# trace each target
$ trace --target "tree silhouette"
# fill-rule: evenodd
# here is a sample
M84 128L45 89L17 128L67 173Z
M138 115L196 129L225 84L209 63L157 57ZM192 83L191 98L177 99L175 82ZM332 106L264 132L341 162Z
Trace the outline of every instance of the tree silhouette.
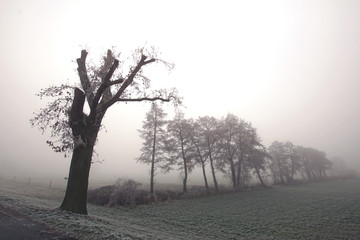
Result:
M80 82L80 87L73 87L65 85L50 87L41 91L39 97L54 97L55 101L51 102L30 120L33 126L37 125L42 131L50 128L51 134L56 140L46 142L57 152L63 152L67 153L72 152L72 156L67 186L65 196L60 208L66 210L76 213L87 214L87 209L86 205L89 173L98 133L101 128L101 124L107 110L118 102L163 101L171 101L175 104L180 104L181 102L177 95L176 89L167 90L167 89L152 90L150 85L151 80L145 76L143 70L145 66L156 63L165 63L166 66L173 67L160 59L157 52L153 48L148 52L143 48L138 48L133 54L134 64L129 66L128 69L118 69L119 65L125 65L117 59L112 50L108 50L106 55L102 60L101 67L91 66L85 62L88 54L86 50L81 50L81 56L76 61L78 66L77 70ZM84 111L84 107L86 101L90 111L87 115ZM72 97L72 90L74 94Z
M144 141L141 149L142 155L136 160L145 163L150 164L150 194L152 199L154 199L154 181L155 171L159 168L166 172L170 170L169 164L167 164L164 147L164 143L166 139L166 132L165 130L166 122L165 118L167 115L161 107L153 101L150 111L146 114L146 118L143 124L142 130L139 130L140 136Z

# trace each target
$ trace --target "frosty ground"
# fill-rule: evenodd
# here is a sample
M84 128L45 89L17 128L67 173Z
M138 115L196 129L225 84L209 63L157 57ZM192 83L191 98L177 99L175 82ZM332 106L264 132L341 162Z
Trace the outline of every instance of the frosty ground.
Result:
M59 231L80 239L359 239L360 233L360 180L336 180L267 189L224 194L187 200L181 200L155 205L148 205L131 208L111 208L88 205L89 216L73 214L55 209L60 205L64 193L64 189L31 184L19 183L4 180L0 180L0 204L26 215Z

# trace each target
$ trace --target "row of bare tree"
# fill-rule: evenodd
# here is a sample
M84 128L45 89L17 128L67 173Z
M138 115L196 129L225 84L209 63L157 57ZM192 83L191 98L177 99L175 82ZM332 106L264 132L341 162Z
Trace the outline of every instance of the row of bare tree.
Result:
M280 142L276 141L271 144L268 150L270 157L268 163L268 167L271 173L272 178L275 184L279 184L290 183L293 181L296 174L300 174L303 178L311 180L326 177L326 171L330 169L332 165L332 161L328 160L325 153L316 149L312 148L307 148L300 146L296 146L290 142Z
M154 194L154 178L156 170L167 172L175 168L180 170L183 183L183 191L187 192L187 182L189 173L197 166L201 167L206 189L209 190L209 186L206 171L206 165L210 164L210 170L215 191L219 191L216 174L217 171L230 176L233 189L244 188L254 174L262 185L266 186L263 179L264 176L271 176L275 184L291 183L297 174L309 179L321 178L326 176L326 172L331 166L331 162L326 157L325 153L312 148L307 148L296 146L290 142L280 142L276 141L267 149L261 144L261 140L252 124L231 114L219 119L212 117L206 116L195 119L187 119L182 112L178 111L172 120L166 120L167 115L160 105L153 102L144 122L143 127L139 132L143 142L141 150L142 154L137 160L144 163L150 164L150 195Z

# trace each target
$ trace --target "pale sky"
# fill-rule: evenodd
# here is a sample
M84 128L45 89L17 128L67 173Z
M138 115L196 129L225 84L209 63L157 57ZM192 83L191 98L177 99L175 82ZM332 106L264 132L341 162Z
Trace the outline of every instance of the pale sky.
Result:
M195 118L205 115L220 117L232 113L254 124L266 147L274 141L291 141L295 144L319 149L326 152L330 158L338 156L360 168L360 1L355 0L231 1L102 1L2 0L0 4L0 70L2 86L0 90L1 101L0 138L0 174L10 178L16 174L30 177L43 176L47 178L67 176L70 159L54 153L46 144L47 137L35 128L30 127L29 120L38 109L47 103L34 95L42 88L63 83L78 83L75 59L79 57L82 46L89 49L89 57L95 60L112 45L126 57L137 47L154 45L159 48L164 59L175 63L175 69L170 73L164 68L156 66L149 75L158 86L176 86L184 100L186 116ZM141 141L137 132L150 106L144 103L117 104L107 114L104 121L107 131L100 134L97 151L105 162L92 166L90 179L126 177L148 179L148 166L136 163L135 159L140 153Z

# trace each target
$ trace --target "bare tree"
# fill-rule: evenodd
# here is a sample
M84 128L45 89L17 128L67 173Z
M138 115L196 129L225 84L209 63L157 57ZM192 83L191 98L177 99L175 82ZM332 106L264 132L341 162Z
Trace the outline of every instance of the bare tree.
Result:
M238 128L239 118L236 116L232 114L228 114L225 119L221 122L221 150L222 154L221 155L224 163L230 167L231 181L232 181L233 189L237 188L236 165L236 156L238 149L238 145L236 141L236 137L238 133Z
M249 160L249 156L254 147L260 144L256 131L252 126L251 123L247 122L242 119L238 120L238 128L236 136L236 140L237 148L236 155L238 159L237 166L237 176L236 183L238 187L245 187L246 182L251 178L250 171Z
M327 176L326 172L332 167L332 161L331 161L326 157L326 153L313 148L306 148L299 146L297 146L297 151L301 160L300 172L304 173L306 174L301 174L307 176L309 180L317 179L326 177Z
M301 166L300 156L296 146L292 143L288 141L286 142L282 142L274 141L270 146L268 150L271 157L269 163L269 167L272 173L273 179L276 184L283 184L292 182L296 173L300 172Z
M207 153L209 158L210 166L214 184L215 189L216 193L218 190L218 186L215 172L220 151L221 151L220 144L221 137L219 121L216 118L212 117L204 116L206 117L201 117L197 119L197 121L199 128L199 132L200 136L202 136Z
M221 122L220 140L221 139L219 146L221 150L222 164L221 168L223 169L229 168L233 189L241 188L246 186L251 178L252 177L251 170L255 169L261 183L264 184L260 175L260 171L264 166L264 157L261 153L263 147L260 138L257 134L256 130L251 123L239 118L232 114L228 114Z
M156 51L147 52L142 48L136 50L133 55L134 61L134 65L130 65L127 69L118 70L119 65L124 65L117 58L111 50L108 50L106 55L103 59L100 67L91 66L85 62L88 54L87 50L82 50L80 58L76 60L78 68L77 69L81 87L59 86L61 87L50 87L40 92L40 97L55 97L56 99L38 113L35 116L31 121L32 125L36 125L42 130L50 128L52 137L58 138L55 142L49 141L48 143L55 151L62 152L72 152L72 156L67 187L64 199L60 208L66 210L76 213L87 214L87 209L86 205L89 173L96 140L101 127L102 120L107 110L117 102L164 101L172 101L175 103L180 103L176 89L169 90L163 89L152 91L150 86L151 80L144 75L144 67L157 62L165 63L157 55ZM89 110L89 114L84 113L84 106L86 101L88 104ZM71 96L70 88L74 89L74 97ZM166 65L171 67L171 63Z
M191 134L192 145L193 144L195 148L195 159L197 163L199 163L202 169L205 187L208 192L209 188L206 173L205 167L207 163L207 160L209 156L209 154L207 150L206 142L204 142L204 139L202 135L202 130L200 125L197 121L193 123L192 128L193 134Z
M169 161L171 165L178 165L180 170L183 175L182 177L183 183L183 192L187 192L187 184L188 174L193 170L195 163L194 164L195 150L192 141L192 137L193 133L192 128L192 120L185 119L182 112L178 111L173 120L168 121L168 130L169 136L166 142L166 148L169 154Z
M141 149L142 155L136 160L145 163L150 164L151 167L150 172L150 193L152 200L154 197L154 178L156 169L160 168L162 170L166 172L170 170L169 166L166 161L166 158L164 148L164 143L166 139L166 132L165 130L166 122L165 118L167 115L161 107L157 103L153 102L150 110L146 115L146 119L143 123L143 127L140 131L139 129L140 137L144 140Z
M262 177L261 172L265 172L266 170L266 160L269 156L269 155L266 150L266 149L263 145L259 144L260 145L253 146L249 152L248 161L248 163L250 166L254 171L258 178L261 184L265 189L266 187L266 185Z

